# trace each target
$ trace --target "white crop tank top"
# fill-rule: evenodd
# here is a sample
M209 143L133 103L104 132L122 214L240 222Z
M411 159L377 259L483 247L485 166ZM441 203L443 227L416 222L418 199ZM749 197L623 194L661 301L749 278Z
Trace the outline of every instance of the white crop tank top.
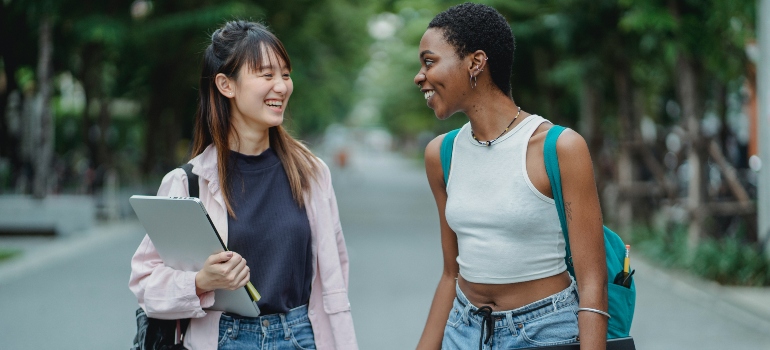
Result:
M446 220L457 236L459 273L465 280L476 283L493 284L507 284L534 280L556 275L566 270L565 257L565 244L554 200L539 192L531 182L526 170L526 153L529 139L541 123L548 121L540 116L531 115L489 147L481 145L472 138L470 123L464 125L455 139L447 187Z

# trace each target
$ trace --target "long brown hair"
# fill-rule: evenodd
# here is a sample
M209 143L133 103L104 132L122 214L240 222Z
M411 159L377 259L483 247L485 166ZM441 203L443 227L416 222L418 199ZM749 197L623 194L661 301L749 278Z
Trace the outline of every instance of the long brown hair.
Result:
M192 153L192 158L200 154L212 143L217 149L218 171L223 198L229 214L235 218L229 199L232 191L229 173L231 119L230 101L219 92L215 84L215 75L222 73L236 80L239 69L246 63L255 71L262 64L263 52L267 52L270 56L274 55L285 62L287 69L292 70L288 54L280 40L263 25L258 23L239 20L228 22L212 34L211 43L205 50L199 92L199 107L195 117L195 126ZM288 177L294 200L303 207L303 196L310 194L310 181L314 179L317 172L318 164L314 155L303 145L292 137L281 125L269 128L269 143L280 159Z

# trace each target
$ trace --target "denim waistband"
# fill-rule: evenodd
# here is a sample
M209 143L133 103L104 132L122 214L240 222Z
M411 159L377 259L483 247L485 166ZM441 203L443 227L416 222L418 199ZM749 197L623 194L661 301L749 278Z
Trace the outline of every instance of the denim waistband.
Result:
M575 279L571 277L571 284L565 289L559 292L534 302L512 310L496 311L492 312L491 315L495 323L495 328L506 328L512 325L527 322L545 316L565 307L572 305L578 297ZM480 309L471 303L460 289L458 284L456 284L456 301L462 310L462 314L463 322L467 324L470 318L480 322L482 317L471 313Z
M264 332L279 331L286 331L290 327L302 323L309 322L307 305L303 305L287 311L287 313L273 314L255 317L245 317L233 314L223 313L219 322L231 323L234 328L241 330Z

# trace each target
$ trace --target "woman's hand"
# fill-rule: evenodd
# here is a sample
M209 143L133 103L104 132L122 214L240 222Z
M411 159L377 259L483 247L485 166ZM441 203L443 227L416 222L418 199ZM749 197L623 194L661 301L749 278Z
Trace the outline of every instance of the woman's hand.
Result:
M198 295L217 289L224 289L233 290L243 287L250 279L250 270L242 256L234 252L227 251L210 255L205 262L203 267L196 275L195 279L196 291Z

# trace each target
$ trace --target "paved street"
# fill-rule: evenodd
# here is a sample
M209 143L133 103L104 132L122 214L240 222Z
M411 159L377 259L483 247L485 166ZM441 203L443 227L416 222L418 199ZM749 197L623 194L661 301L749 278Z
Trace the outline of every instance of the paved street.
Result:
M334 169L335 185L351 261L350 294L360 347L365 350L413 349L421 333L442 265L436 210L420 163L382 154L357 154L352 157L350 167L344 170ZM127 349L135 331L134 317L135 299L127 287L130 257L142 237L141 229L135 221L103 227L97 232L84 238L57 241L48 245L35 245L23 258L0 265L0 349ZM639 293L636 315L632 331L639 349L770 349L769 322L737 309L703 291L676 281L671 276L638 261L636 274Z

